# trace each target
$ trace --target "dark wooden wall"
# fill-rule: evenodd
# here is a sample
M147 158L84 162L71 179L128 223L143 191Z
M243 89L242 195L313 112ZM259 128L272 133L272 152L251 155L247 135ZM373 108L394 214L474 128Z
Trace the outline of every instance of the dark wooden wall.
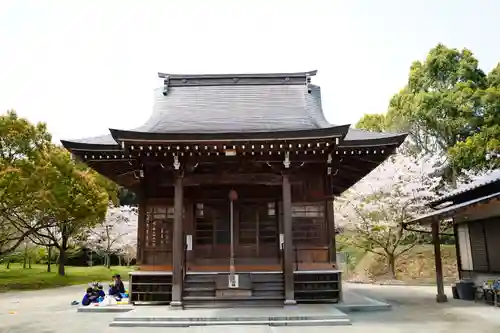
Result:
M183 233L193 235L193 251L188 254L188 262L198 259L229 258L229 190L234 189L239 195L234 205L234 226L235 254L236 258L280 258L279 237L282 227L281 185L206 185L205 186L185 187L184 196L184 218ZM323 176L307 177L301 182L292 183L292 219L293 241L296 252L296 260L303 262L327 262L329 241L333 234L329 229L327 221L327 204ZM156 187L147 191L142 208L138 237L140 264L145 265L170 265L172 261L173 188Z
M483 220L475 221L468 223L471 247L471 251L474 271L486 273L500 273L500 216Z

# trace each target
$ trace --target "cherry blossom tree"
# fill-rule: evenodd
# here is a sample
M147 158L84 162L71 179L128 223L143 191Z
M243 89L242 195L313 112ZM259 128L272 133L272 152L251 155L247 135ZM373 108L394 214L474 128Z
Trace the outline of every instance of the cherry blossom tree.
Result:
M89 248L104 257L104 265L110 269L111 263L111 256L116 255L120 258L124 254L126 246L135 246L137 230L137 216L135 208L127 206L116 207L110 202L105 219L94 228L90 229L88 233L87 243Z
M396 156L381 165L363 180L336 200L336 207L337 219L345 223L347 229L351 229L355 234L348 240L351 245L373 253L383 258L386 262L392 277L396 279L396 259L404 253L409 251L421 241L421 233L404 230L403 223L427 211L425 203L436 196L433 191L439 179L431 177L433 161L421 160L418 164L410 158L403 156Z

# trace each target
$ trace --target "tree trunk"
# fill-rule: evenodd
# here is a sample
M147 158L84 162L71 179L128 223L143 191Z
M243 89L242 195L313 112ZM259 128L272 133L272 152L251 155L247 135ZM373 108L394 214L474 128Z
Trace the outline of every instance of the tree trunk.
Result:
M32 258L30 255L28 258L28 268L31 269L32 267Z
M456 169L454 168L456 167L452 167L451 184L452 189L456 189L457 187L457 178L458 178L457 174L458 174Z
M106 254L106 266L109 270L110 269L111 259L109 254Z
M47 272L50 273L51 271L51 251L52 247L50 246L48 246L47 249Z
M65 249L61 247L59 250L59 254L58 269L58 275L63 276L65 276L65 272L66 254L66 249Z
M27 265L28 253L28 247L26 243L25 246L23 260L23 269L26 269Z
M387 258L388 262L388 266L390 274L392 279L396 279L396 274L395 259L396 259L394 255L393 254L389 254Z
M59 257L58 274L61 276L65 276L65 266L67 259L67 254L66 252L68 248L68 237L65 232L65 227L63 227L61 246L59 249Z
M122 259L120 255L118 255L118 266L122 266Z
M10 269L10 262L11 264L10 260L7 260L7 262L6 269Z

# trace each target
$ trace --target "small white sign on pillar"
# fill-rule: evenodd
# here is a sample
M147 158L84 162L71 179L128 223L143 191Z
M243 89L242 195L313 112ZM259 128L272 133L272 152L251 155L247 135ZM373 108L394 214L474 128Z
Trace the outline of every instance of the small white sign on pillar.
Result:
M188 251L192 251L193 247L192 240L192 235L188 234L186 236L186 250Z
M284 248L284 234L282 233L279 234L279 239L280 249L283 250Z
M228 287L232 289L237 288L239 288L239 275L235 274L229 274L229 280Z

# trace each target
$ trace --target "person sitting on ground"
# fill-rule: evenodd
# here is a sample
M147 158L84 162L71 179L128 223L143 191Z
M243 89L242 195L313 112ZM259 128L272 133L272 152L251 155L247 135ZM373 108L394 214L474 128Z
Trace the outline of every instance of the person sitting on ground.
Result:
M104 298L105 297L105 293L102 286L98 282L94 282L93 284L92 282L92 288L93 288L95 293L100 297Z
M112 277L114 282L114 284L109 286L111 287L110 288L108 294L111 296L120 296L120 295L125 293L125 288L123 283L119 274L117 274Z
M88 306L92 303L97 303L98 301L98 297L99 297L93 288L89 287L88 289L87 287L86 293L83 298L81 304L84 306Z
M97 288L97 293L98 297L102 297L103 298L105 297L105 293L103 289L103 286L102 285L98 285Z

